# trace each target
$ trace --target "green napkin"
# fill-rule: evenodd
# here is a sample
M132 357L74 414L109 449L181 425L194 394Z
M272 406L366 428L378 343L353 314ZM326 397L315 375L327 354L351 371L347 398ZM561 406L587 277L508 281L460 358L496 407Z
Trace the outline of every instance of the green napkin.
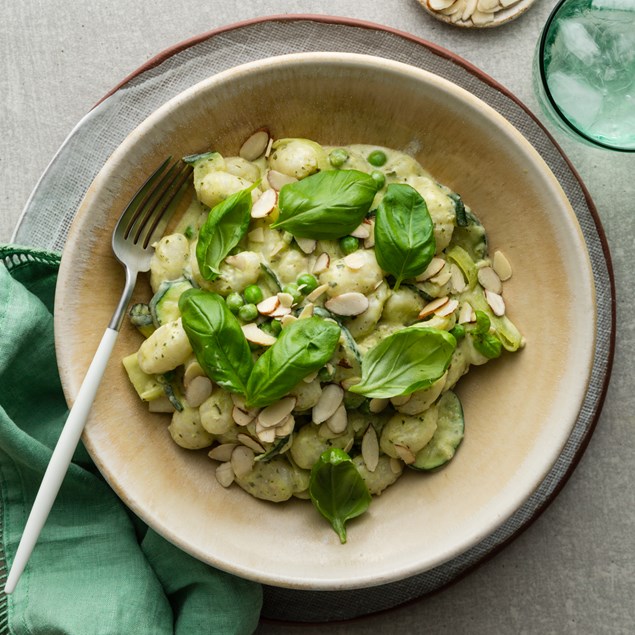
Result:
M176 548L140 522L109 489L80 444L35 550L13 595L7 596L0 592L0 634L139 635L252 633L257 626L262 600L261 586L209 567ZM59 260L58 255L13 247L0 247L0 533L0 581L5 579L41 479L68 412L59 380L54 351L52 310Z

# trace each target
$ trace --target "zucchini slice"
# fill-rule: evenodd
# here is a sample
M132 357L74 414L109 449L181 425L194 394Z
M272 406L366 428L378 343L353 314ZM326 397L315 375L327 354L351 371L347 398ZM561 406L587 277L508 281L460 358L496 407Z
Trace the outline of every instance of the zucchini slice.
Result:
M428 471L441 467L452 459L464 436L464 417L462 405L457 395L451 391L447 391L440 399L438 403L438 411L437 428L431 440L417 453L415 461L410 467L417 470Z
M488 253L488 244L485 229L479 220L468 208L464 208L465 224L456 226L452 235L451 244L458 246L465 250L474 261L478 261L486 258Z
M150 313L157 327L180 318L180 312L178 308L178 302L181 294L193 287L190 281L184 278L175 280L162 282L149 304Z
M133 386L141 399L145 401L152 401L161 397L165 394L162 386L155 376L147 374L141 370L139 366L137 352L130 354L122 360L123 365Z

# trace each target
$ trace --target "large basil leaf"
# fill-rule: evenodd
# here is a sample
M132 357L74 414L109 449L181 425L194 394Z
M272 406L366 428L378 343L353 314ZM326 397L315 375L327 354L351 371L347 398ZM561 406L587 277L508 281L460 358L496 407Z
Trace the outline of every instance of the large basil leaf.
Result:
M345 524L349 520L362 514L367 510L371 502L371 496L360 474L348 455L343 450L332 448L323 453L320 458L314 465L311 471L309 486L309 494L314 505L317 509L330 523L340 538L341 543L345 543L347 538Z
M334 322L315 317L295 321L283 329L276 342L263 353L255 364L247 385L247 403L249 407L264 407L278 400L284 396L306 376L322 367L334 354L340 338L340 327Z
M208 376L217 383L231 392L246 394L246 387L253 365L253 361L249 345L237 319L229 310L224 300L220 295L198 289L185 291L179 298L179 309L181 313L183 326L199 363Z
M356 170L326 170L307 177L299 181L283 186L279 194L278 204L280 215L272 227L287 231L298 237L318 239L335 239L348 235L358 227L370 209L377 190L376 184L370 175Z
M200 230L196 250L196 256L201 274L206 280L213 280L218 277L220 264L233 248L238 244L245 234L249 226L252 204L251 192L255 184L230 196L210 210L207 218Z
M362 361L362 382L349 388L350 392L361 394L371 398L388 398L409 394L428 386L441 377L447 368L456 347L456 341L453 335L445 331L433 328L412 326L393 333L367 352Z
M415 277L424 271L434 256L436 247L433 230L433 223L424 200L416 190L407 184L389 184L385 194L377 210L374 229L375 241L375 252L380 268L396 277L395 289L398 289L402 280Z

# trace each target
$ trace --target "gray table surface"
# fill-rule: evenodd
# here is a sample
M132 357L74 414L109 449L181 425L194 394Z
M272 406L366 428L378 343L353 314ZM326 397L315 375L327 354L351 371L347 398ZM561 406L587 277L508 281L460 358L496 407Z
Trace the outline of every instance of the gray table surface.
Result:
M615 364L605 407L588 449L566 487L542 516L500 554L448 589L410 605L350 623L308 626L262 623L257 633L460 633L587 634L635 632L635 392L630 384L635 372L635 320L628 311L634 286L632 271L635 229L635 156L593 149L572 140L546 122L583 178L596 203L612 253L618 296L618 332ZM506 26L482 31L458 29L436 21L422 10L416 0L221 0L185 3L150 0L26 0L20 3L1 0L0 33L0 242L8 242L29 194L66 135L95 102L132 71L163 49L205 31L252 17L281 14L326 14L367 20L406 31L454 51L506 86L543 119L531 88L531 60L538 35L555 1L538 0L526 15Z

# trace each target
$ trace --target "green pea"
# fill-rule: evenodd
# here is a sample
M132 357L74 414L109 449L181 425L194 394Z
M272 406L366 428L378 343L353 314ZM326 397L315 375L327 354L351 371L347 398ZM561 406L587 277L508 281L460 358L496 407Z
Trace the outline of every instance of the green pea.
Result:
M370 174L377 186L378 191L383 188L385 184L385 177L384 173L379 170L373 170Z
M226 303L229 309L233 314L237 314L239 310L244 304L244 299L238 292L233 292L228 295L226 299Z
M298 284L293 283L289 283L283 287L282 292L291 295L294 303L301 301L303 296L301 291L299 289Z
M316 289L318 285L318 281L314 275L308 273L299 276L297 280L298 287L302 287L301 292L305 295L309 294Z
M339 243L341 249L344 253L346 255L350 254L359 249L359 241L356 237L348 235L340 239Z
M381 150L374 150L368 155L367 160L370 164L376 167L380 167L384 165L387 161L387 157L385 153Z
M277 336L279 335L282 329L282 326L280 321L276 319L272 319L268 324L269 324L270 331L272 335Z
M329 157L329 161L332 166L336 168L340 167L347 161L349 157L349 153L343 148L336 148L330 152Z
M256 319L258 315L258 311L256 305L251 303L252 304L245 304L239 308L238 313L238 317L245 322L250 322Z
M246 303L254 304L258 304L262 301L264 297L262 289L257 285L253 284L246 287L243 293Z

